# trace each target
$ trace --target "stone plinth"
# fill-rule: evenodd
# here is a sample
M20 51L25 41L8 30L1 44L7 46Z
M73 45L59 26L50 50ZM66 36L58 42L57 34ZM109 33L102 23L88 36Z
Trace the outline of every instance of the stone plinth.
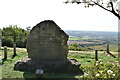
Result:
M29 58L26 58L22 59L15 63L15 65L14 70L27 71L33 71L33 72L37 70L37 69L41 69L44 70L45 73L51 72L60 73L82 73L82 72L79 68L81 64L74 59L61 60L57 60L53 61L55 60L47 61L49 60L44 61L40 61L32 60Z

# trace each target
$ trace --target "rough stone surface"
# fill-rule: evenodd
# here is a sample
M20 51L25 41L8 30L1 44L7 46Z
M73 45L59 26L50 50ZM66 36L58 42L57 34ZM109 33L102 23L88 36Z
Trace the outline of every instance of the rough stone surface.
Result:
M15 65L14 70L27 71L33 71L33 72L37 70L37 69L41 69L44 70L45 73L51 72L62 73L82 73L82 72L79 68L81 64L74 59L69 59L62 61L64 60L56 61L46 61L48 60L44 61L35 61L28 58L23 58L25 59L22 59L16 62Z
M81 64L74 59L67 59L68 49L67 43L68 37L68 35L62 30L57 25L54 21L46 20L48 21L44 21L38 24L30 31L30 35L28 36L27 43L27 47L28 57L20 60L15 63L14 70L29 71L37 71L35 70L40 69L44 70L45 74L47 72L56 72L60 73L61 72L66 73L70 72L69 73L75 72L76 73L82 73L82 72L79 68Z
M68 49L67 43L68 37L68 35L62 30L60 28L54 21L47 20L45 21L44 21L40 23L33 27L33 28L30 32L30 34L27 41L27 45L28 57L34 60L49 60L54 59L59 60L63 60L67 59Z

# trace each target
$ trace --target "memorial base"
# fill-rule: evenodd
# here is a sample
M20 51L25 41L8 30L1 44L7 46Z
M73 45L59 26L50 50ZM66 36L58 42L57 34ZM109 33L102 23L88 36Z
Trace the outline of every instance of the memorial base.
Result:
M80 66L81 64L74 59L68 59L63 61L61 60L46 60L42 61L44 60L40 61L32 60L29 58L24 58L20 60L15 63L14 70L27 71L33 71L34 73L37 69L41 69L45 72L43 73L52 73L50 72L55 73L83 73L81 69L80 71Z

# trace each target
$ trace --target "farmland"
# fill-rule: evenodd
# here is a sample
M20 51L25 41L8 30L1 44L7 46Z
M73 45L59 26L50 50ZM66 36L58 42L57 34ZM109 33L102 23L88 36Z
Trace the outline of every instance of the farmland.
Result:
M89 50L97 50L95 49L100 50L106 50L106 45L109 44L110 46L110 50L113 51L117 52L118 50L118 33L116 32L108 32L94 31L66 31L66 32L69 36L68 46L69 45L76 43L80 45L78 46L81 47L89 48Z

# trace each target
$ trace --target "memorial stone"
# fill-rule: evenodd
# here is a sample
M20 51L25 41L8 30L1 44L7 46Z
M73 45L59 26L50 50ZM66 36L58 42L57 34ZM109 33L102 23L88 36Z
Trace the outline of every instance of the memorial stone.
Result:
M49 72L53 72L62 73L60 72L67 73L82 73L82 72L79 68L81 64L74 59L71 59L67 58L68 52L68 48L67 44L68 38L69 37L55 22L51 20L46 20L42 22L41 22L32 28L32 30L31 30L27 40L27 47L28 57L20 60L15 63L14 70L27 71L25 70L30 71L42 70L46 73Z
M54 59L59 60L63 60L67 59L68 49L67 43L68 37L68 35L62 30L60 28L54 21L46 20L48 21L44 21L36 25L30 32L30 34L28 38L27 45L28 57L34 60L54 60L52 59L56 60Z

